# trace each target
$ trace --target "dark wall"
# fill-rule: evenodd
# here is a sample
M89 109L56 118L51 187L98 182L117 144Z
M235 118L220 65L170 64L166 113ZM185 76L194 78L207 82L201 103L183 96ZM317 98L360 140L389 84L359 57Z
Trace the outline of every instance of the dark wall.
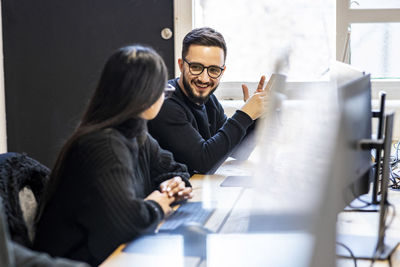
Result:
M95 87L105 60L117 48L127 44L138 43L151 45L162 55L169 69L170 77L174 75L173 38L165 40L160 37L161 30L166 27L173 29L173 1L157 0L72 0L66 1L44 0L37 1L27 0L2 0L6 108L8 151L24 152L46 165L51 167L62 144L77 124L87 101Z

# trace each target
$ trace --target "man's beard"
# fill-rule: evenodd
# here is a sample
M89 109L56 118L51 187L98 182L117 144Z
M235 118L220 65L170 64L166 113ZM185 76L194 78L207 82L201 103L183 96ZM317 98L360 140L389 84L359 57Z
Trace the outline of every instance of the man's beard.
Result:
M187 97L193 102L200 105L206 103L210 97L212 93L216 90L219 84L217 84L217 86L206 95L204 96L197 96L194 91L194 90L190 85L186 79L184 75L183 76L183 81L184 89L187 94Z

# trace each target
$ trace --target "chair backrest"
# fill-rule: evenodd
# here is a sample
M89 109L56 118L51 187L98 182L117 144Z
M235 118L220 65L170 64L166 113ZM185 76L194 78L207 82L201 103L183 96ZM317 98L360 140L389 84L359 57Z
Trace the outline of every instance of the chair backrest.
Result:
M33 238L33 234L29 235L28 232L28 228L33 229L32 225L27 226L21 207L20 192L27 188L31 190L37 203L39 202L47 182L50 171L47 167L41 164L35 160L23 154L9 152L11 153L0 154L0 195L3 199L4 208L10 232L11 239L20 244L27 247L31 247L32 243L30 236ZM33 211L33 217L34 215L36 211Z
M9 242L9 238L7 225L3 211L3 201L0 195L0 266L7 266L11 267L16 265L15 264L13 252L11 244Z

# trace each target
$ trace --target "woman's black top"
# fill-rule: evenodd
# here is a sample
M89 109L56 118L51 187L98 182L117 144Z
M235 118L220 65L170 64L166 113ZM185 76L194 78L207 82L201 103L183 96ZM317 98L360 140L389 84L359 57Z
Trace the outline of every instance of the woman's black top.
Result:
M122 243L128 242L144 233L154 232L164 215L162 210L158 203L143 199L159 187L160 183L175 176L181 176L190 187L189 176L185 165L175 162L171 153L160 148L157 142L148 133L143 144L138 143L137 138L129 138L116 129L105 129L82 137L72 146L64 161L59 184L54 195L46 205L37 227L34 245L35 249L46 252L53 256L59 256L84 261L97 266Z

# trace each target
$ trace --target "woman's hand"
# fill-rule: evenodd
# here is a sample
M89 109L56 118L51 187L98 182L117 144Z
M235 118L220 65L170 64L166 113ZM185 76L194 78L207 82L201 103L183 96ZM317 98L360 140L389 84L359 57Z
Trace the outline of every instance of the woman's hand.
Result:
M160 191L164 193L166 193L171 197L175 197L175 201L178 201L192 198L193 197L192 188L190 187L186 187L184 182L181 177L177 176L168 180L167 180L160 184Z
M151 193L151 194L147 196L144 200L152 200L158 203L161 207L165 215L166 216L172 212L172 208L169 206L175 201L175 197L171 197L165 192L163 192L163 193L157 190L156 190Z

